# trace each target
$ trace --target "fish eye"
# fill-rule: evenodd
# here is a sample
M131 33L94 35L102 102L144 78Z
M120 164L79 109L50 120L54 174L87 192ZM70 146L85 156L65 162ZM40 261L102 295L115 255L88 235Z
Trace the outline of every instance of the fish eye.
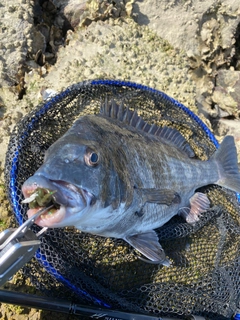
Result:
M85 163L89 166L95 166L97 165L99 161L99 157L98 153L94 152L96 151L88 150L84 157L85 161Z
M98 162L98 154L94 152L90 155L89 161L90 159L90 162L94 164Z

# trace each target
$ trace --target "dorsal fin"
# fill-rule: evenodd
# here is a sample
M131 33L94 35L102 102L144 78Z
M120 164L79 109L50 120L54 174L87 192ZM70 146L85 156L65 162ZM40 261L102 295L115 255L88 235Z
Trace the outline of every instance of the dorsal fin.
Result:
M100 114L104 116L109 117L113 119L116 119L135 128L139 130L155 136L160 137L163 142L170 145L174 146L185 153L190 157L194 157L195 153L189 144L182 135L177 129L164 126L165 127L160 127L155 124L150 125L145 121L137 114L136 110L132 111L125 107L124 107L122 101L120 105L117 104L113 98L109 103L106 97L105 103L102 103L100 110Z
M185 153L190 157L194 157L195 155L194 151L186 140L178 130L174 128L167 127L163 126L165 127L158 127L158 128L154 135L158 136L164 139L167 143L172 145L176 147L180 150L181 150Z

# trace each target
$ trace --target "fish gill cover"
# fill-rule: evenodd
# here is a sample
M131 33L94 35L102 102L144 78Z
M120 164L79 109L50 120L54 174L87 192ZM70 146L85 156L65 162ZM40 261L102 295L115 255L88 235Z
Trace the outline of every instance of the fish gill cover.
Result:
M72 299L89 305L93 304L118 309L155 315L186 316L193 314L205 316L209 319L229 319L239 306L240 278L240 260L239 256L240 236L240 207L235 193L214 185L210 185L199 190L206 193L211 202L211 207L195 225L188 224L180 217L176 216L156 231L172 266L152 265L139 260L134 249L122 240L102 237L81 232L71 227L55 229L50 229L42 239L41 246L35 257L39 262L32 260L24 269L24 273L31 278L32 283L48 296ZM131 110L135 110L145 121L162 126L168 126L178 130L190 144L199 160L208 160L218 146L216 139L203 122L183 105L159 91L135 83L109 80L96 80L75 84L45 103L40 105L22 120L15 128L10 139L6 162L5 174L9 197L17 222L21 225L27 218L27 204L22 204L23 196L21 190L22 183L39 168L43 161L45 151L72 126L73 122L81 116L88 114L98 113L102 102L113 98L118 103L124 102ZM41 228L34 226L33 230L37 232Z

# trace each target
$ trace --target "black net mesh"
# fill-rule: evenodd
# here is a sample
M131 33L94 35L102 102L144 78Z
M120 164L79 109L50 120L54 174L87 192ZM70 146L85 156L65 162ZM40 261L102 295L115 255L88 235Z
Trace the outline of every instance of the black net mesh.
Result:
M239 255L240 237L240 208L235 194L215 186L209 186L200 191L207 193L212 205L211 210L204 214L195 226L189 225L179 217L175 217L157 231L162 245L172 262L171 267L148 264L138 259L133 248L121 240L104 238L83 233L73 228L50 229L42 239L41 246L36 256L24 269L25 274L30 277L33 284L48 296L72 299L88 305L99 305L127 311L169 316L186 317L191 314L204 316L208 319L230 319L238 306L240 287L240 259ZM98 113L102 102L113 97L118 102L123 100L124 104L137 111L146 121L177 128L189 142L199 158L205 160L214 152L216 143L213 136L198 118L177 102L161 93L152 89L133 84L113 81L90 81L71 86L63 93L36 108L17 125L12 134L6 159L6 182L9 192L9 196L14 212L19 223L27 219L27 205L21 203L22 198L21 187L24 181L35 172L42 163L44 154L48 147L68 130L76 119L85 114ZM40 230L39 226L34 226L35 232Z

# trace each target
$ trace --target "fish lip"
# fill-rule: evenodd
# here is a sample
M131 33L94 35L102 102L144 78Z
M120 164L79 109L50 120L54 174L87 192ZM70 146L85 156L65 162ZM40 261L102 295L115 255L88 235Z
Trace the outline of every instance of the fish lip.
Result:
M47 212L44 213L39 217L35 220L35 222L38 226L43 227L53 227L54 224L55 226L59 223L65 218L66 214L66 209L64 206L60 206L60 208L55 211L52 215ZM29 219L41 209L44 207L36 207L38 208L30 209L27 211L27 215Z

